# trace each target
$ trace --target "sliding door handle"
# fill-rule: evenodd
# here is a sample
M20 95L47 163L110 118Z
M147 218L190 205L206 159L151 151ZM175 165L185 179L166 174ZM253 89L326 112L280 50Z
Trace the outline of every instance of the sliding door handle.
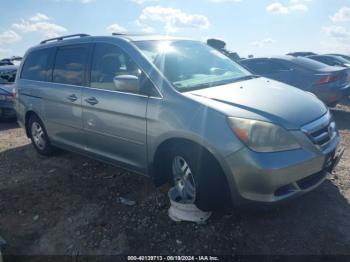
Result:
M65 98L68 100L72 102L74 102L79 98L74 94L71 95Z
M89 104L92 105L95 105L99 103L99 102L95 97L91 97L87 99L84 100Z

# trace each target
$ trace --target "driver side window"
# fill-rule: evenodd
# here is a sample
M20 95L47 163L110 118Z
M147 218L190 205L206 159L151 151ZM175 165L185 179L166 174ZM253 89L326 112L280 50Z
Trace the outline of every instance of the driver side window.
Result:
M141 71L135 63L131 59L128 55L116 46L109 44L96 44L94 51L93 58L91 74L91 87L106 90L116 91L139 94L140 90L139 80L141 75Z

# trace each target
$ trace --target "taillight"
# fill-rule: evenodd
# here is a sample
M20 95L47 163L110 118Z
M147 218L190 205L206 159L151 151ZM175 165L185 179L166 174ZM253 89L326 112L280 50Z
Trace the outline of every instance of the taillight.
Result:
M335 81L338 80L339 76L340 75L326 75L328 76L323 76L321 79L316 82L316 84L321 85L330 83Z
M16 93L16 89L14 88L12 88L12 99L15 100L17 95Z

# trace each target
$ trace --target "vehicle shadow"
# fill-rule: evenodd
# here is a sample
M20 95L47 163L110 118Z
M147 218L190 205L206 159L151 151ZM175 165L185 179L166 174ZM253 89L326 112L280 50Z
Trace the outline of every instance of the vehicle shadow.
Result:
M8 130L18 128L18 125L15 119L0 119L0 131Z
M278 255L283 254L350 254L350 204L333 181L328 180L316 190L296 199L283 204L267 208L246 207L213 214L207 224L201 225L186 223L175 223L170 220L167 213L168 200L162 208L157 203L155 190L150 180L78 155L66 153L49 158L38 156L30 144L5 151L0 153L0 211L0 235L8 240L9 246L5 254L66 254L73 251L82 254L212 254L220 255L245 254L253 255L260 254ZM136 204L132 206L123 205L118 199L122 196L135 200Z
M273 206L258 206L254 205L250 206L242 207L234 211L229 212L234 218L235 223L241 228L243 237L237 248L240 254L257 254L282 255L286 254L291 255L317 255L333 254L350 255L350 207L349 200L345 198L336 185L332 181L328 180L316 190L298 198Z
M340 130L349 130L350 128L350 111L346 111L335 109L331 110L331 111L336 121L337 125Z

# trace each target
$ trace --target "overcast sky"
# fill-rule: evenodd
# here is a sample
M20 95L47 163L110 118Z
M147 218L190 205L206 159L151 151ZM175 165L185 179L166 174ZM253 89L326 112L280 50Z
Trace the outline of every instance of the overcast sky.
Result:
M168 34L203 40L209 37L217 37L225 40L228 44L228 49L239 52L243 56L250 54L258 56L283 54L292 51L338 52L350 54L350 0L1 0L0 37L0 57L15 55L23 55L28 48L37 44L44 39L60 35L79 33L86 33L94 35L107 35L113 32L140 32Z

